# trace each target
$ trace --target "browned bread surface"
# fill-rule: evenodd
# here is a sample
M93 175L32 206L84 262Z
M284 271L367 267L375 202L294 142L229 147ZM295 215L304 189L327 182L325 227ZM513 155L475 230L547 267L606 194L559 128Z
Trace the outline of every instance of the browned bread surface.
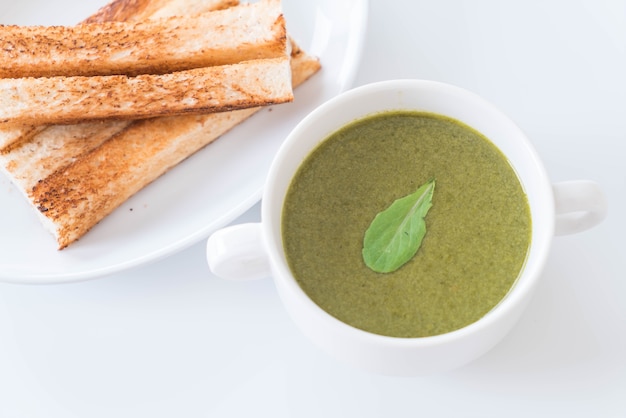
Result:
M248 60L279 57L285 54L287 44L286 31L279 0L263 0L257 3L244 4L227 9L207 12L192 16L174 16L131 22L104 22L65 26L28 26L0 25L0 40L2 38L0 78L69 76L161 74L201 67L230 64Z
M223 66L206 67L160 75L145 74L134 77L120 76L65 77L0 79L0 121L21 124L64 124L80 122L89 119L137 119L160 116L182 115L192 113L208 113L288 102L293 99L290 70L289 57L286 55L280 58L254 60Z

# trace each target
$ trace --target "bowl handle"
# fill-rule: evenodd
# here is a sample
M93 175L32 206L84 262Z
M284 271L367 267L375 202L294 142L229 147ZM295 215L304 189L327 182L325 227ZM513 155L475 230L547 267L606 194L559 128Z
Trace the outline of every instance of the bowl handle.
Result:
M552 185L555 203L555 235L565 235L577 233L591 228L602 222L606 216L607 210L607 204L605 196L597 183L587 180L574 180L576 181L559 182Z
M209 267L212 273L221 278L232 280L247 280L263 278L271 275L269 260L263 241L261 223L245 223L220 229L211 235L207 241L206 254Z

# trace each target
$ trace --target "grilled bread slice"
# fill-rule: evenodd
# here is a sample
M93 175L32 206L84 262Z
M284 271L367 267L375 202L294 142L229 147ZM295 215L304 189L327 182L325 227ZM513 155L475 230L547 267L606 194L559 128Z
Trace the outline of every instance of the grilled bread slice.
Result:
M293 100L289 59L285 49L284 57L246 61L236 64L200 68L159 75L145 74L133 77L119 75L109 76L91 76L0 79L0 121L22 125L75 123L89 119L139 119L160 116L180 115L194 113L208 113L281 103Z
M72 26L28 26L0 25L0 39L2 39L0 77L6 78L68 76L162 74L195 68L236 63L247 60L283 57L287 47L286 31L279 0L263 0L257 3L245 4L222 10L208 12L193 16L175 16L131 22L111 22L89 23Z

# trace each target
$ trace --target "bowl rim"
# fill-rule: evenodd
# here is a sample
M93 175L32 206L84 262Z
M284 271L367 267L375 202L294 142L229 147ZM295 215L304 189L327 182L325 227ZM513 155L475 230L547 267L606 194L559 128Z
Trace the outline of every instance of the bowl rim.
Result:
M537 283L548 256L550 246L554 232L554 207L551 184L539 155L526 135L513 120L492 104L474 92L451 84L431 80L413 79L398 79L371 83L356 87L332 98L322 104L312 111L296 125L278 151L269 171L261 209L264 237L274 271L274 279L278 287L282 287L289 293L284 297L292 297L298 300L283 300L284 304L291 305L297 303L299 307L310 311L329 325L351 334L355 338L368 340L375 343L400 347L435 346L477 334L489 328L502 318L524 307ZM323 118L340 108L345 108L354 102L382 92L393 92L411 90L423 91L424 89L440 91L462 96L479 104L509 124L522 141L536 174L538 192L544 200L545 224L540 231L533 229L531 246L528 253L526 262L516 282L504 298L486 314L478 320L459 329L442 334L423 337L396 337L377 334L354 327L334 317L317 305L301 288L292 274L282 253L282 240L280 234L280 216L276 216L282 209L284 194L277 185L282 179L283 189L285 181L284 165L291 160L293 166L293 148L300 146L299 139L310 130L316 131L316 124ZM307 146L307 155L329 135L321 135L311 146ZM532 264L527 263L532 252L534 258ZM346 120L340 126L348 125L351 120ZM364 112L359 118L370 116ZM293 171L287 180L291 181ZM371 113L381 113L386 109Z

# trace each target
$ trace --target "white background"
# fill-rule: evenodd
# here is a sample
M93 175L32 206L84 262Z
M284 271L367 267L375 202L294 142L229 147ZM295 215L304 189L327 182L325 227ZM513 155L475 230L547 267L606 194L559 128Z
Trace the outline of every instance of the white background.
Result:
M476 362L448 374L414 378L381 377L355 370L326 356L304 339L283 310L270 280L234 284L212 277L204 261L204 242L149 266L87 282L54 286L27 286L0 284L0 417L118 417L368 417L389 416L470 417L626 417L626 165L626 0L589 0L509 1L485 0L395 1L371 0L369 32L355 85L392 78L424 78L453 83L477 92L507 112L533 140L553 181L587 178L600 182L609 198L609 217L599 228L577 235L555 239L542 281L524 317L502 343ZM259 220L258 205L235 222Z

